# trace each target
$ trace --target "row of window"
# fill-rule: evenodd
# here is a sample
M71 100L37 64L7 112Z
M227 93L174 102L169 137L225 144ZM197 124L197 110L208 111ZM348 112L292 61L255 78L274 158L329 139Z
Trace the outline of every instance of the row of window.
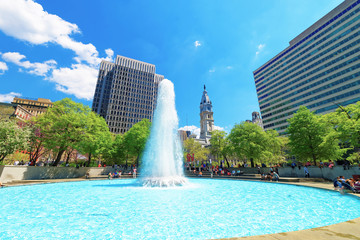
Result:
M351 96L357 95L360 93L360 89L357 89L352 91L324 100L307 106L307 108L311 110L313 108L323 105L333 102L335 103L337 101L342 99L347 98ZM265 120L263 118L263 122L264 124L274 120L279 119L290 116L296 112L296 110L278 116L271 119ZM286 120L286 119L268 125L267 124L265 128L270 127L269 125L274 126L281 124L282 124L287 121Z
M130 123L136 123L142 119L146 118L149 119L150 119L150 116L148 114L147 116L143 115L138 115L135 117L122 117L108 116L106 120L107 120L108 124L108 126L114 126L123 127L127 122Z
M305 104L325 97L336 93L339 92L352 88L358 85L360 85L360 81L356 81L351 83L329 91L307 99L291 105L268 114L263 115L263 119L265 119L270 116L275 115L279 113L284 112L290 109L299 107L300 106ZM303 98L298 97L295 101ZM360 76L360 74L357 74L357 76ZM294 101L292 101L287 102L290 103Z
M274 94L275 92L285 88L295 83L301 82L300 83L274 95L259 103L262 105L272 99L282 96L292 90L294 90L304 85L317 80L320 78L325 76L333 72L335 72L339 69L346 67L346 66L358 61L360 58L360 56L353 57L353 58L349 60L339 64L334 67L329 69L314 76L304 81L300 82L302 80L312 75L320 70L324 69L338 62L343 59L359 52L360 48L357 48L346 54L340 57L309 72L308 72L300 77L293 79L287 83L283 85L281 89L280 88L275 90L268 94ZM353 70L355 68L350 66L347 70L346 68L345 71ZM329 81L332 77L331 76L327 78Z
M342 78L336 81L330 83L324 86L314 89L313 88L320 84L325 83L332 79L328 78L325 78L304 88L298 90L293 93L292 93L280 98L280 100L284 100L285 99L293 96L304 91L311 89L313 89L313 90L297 97L287 100L287 101L269 108L261 111L263 115L263 117L265 117L264 113L268 112L283 106L290 103L301 99L329 88L331 88L337 85L350 81L355 78L359 76L360 74L359 72L350 75ZM352 70L346 69L330 77L336 76L337 77L347 73Z
M320 113L325 112L336 109L340 106L338 105L345 106L351 104L353 104L359 101L360 101L360 98L357 98L353 99L339 103L340 104L336 104L323 108L319 109L315 111L316 114ZM278 134L280 135L284 135L288 133L286 132L281 132L282 130L287 129L288 125L288 124L283 126L275 128L270 128L275 130L281 133ZM275 124L269 124L264 128L268 128L274 125ZM287 120L283 120L282 123L287 123ZM278 123L277 125L279 125Z
M257 87L258 94L260 95L262 93L259 93L262 89L274 83L278 80L286 76L288 73L272 81L268 84L264 84L266 82L277 76L282 73L299 63L301 62L303 63L296 67L298 69L308 64L326 54L327 54L340 46L344 45L345 43L350 41L356 37L360 35L360 33L357 31L352 35L348 37L327 49L310 59L306 61L303 61L307 58L332 44L340 39L358 28L359 28L360 24L359 24L347 31L339 35L321 46L305 56L299 59L266 80L260 83ZM341 52L346 50L357 44L350 44L346 46L346 47L339 50L336 52ZM262 87L258 87L262 85L263 83L264 85ZM360 15L358 18L360 19ZM317 44L313 45L314 46Z
M278 67L269 73L263 76L262 78L265 78L278 70L289 63L290 63L296 59L300 56L329 39L359 20L360 16L358 16L353 19L342 26L335 30L306 49L302 52L294 56L294 54L302 49L323 35L328 32L335 27L339 25L337 24L336 24L326 30L307 43L302 46L301 46L292 53L280 60L279 61L279 62L274 64L274 67L278 65ZM349 30L345 31L345 32L330 40L326 43L317 49L313 50L316 52L319 51L327 46L338 40L349 32ZM282 62L293 55L292 58L280 65L279 65ZM266 82L270 80L268 79L258 84L260 86ZM359 9L355 10L356 13L360 11L360 7ZM344 22L342 21L346 19L344 19L338 22L339 23ZM349 28L354 30L354 27ZM260 81L256 81L256 83L258 82Z
M109 110L108 113L110 115L117 115L124 116L135 117L135 113L136 115L143 114L148 114L146 115L152 114L152 111L148 110L132 108L124 108L124 109L120 111L114 110Z
M357 9L352 12L346 16L342 17L339 21L330 26L318 35L302 46L300 46L300 45L313 36L343 15L347 12L349 11L360 3L360 1L358 0L358 1L350 6L334 17L328 21L320 27L301 40L297 43L292 46L287 50L279 55L279 56L275 58L259 69L254 72L255 80L258 76L259 77L269 70L288 58L290 56L287 56L283 58L283 56L290 52L291 50L295 49L293 53L294 53L300 50L304 47L317 39L325 34L329 31L348 19L359 11L359 9ZM274 62L276 62L277 63L271 66L271 67L267 69L263 72L262 71ZM261 71L262 73L258 75Z
M284 83L287 83L275 89L273 88L269 88L263 91L266 92L272 89L272 91L260 97L259 96L259 100L264 98L277 92L280 90L283 90L285 86L286 87L291 85L297 82L293 81L289 82L289 80L291 80L296 77L304 73L307 73L298 78L298 79L302 79L306 77L316 73L328 67L341 61L342 60L347 58L355 54L360 51L359 50L360 48L356 48L351 51L345 54L341 55L340 56L341 52L335 52L324 58L323 58L316 62L302 69L290 76L280 81L276 86L277 86ZM285 76L298 70L299 69L294 69L283 75ZM349 44L348 49L353 47L357 45L358 44ZM330 61L329 60L338 55L340 55L339 57ZM309 70L315 67L320 66L310 71ZM325 62L328 62L322 65L321 64ZM344 50L340 50L343 51L348 50L346 49Z

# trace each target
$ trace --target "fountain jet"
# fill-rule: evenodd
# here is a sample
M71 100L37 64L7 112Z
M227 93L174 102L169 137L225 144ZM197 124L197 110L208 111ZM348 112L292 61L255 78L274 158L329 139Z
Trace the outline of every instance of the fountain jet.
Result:
M164 79L159 85L156 109L155 110L151 131L142 159L141 180L143 185L151 187L155 186L162 187L166 187L182 185L187 182L184 176L183 163L183 156L181 144L178 132L178 118L175 106L175 96L173 83L167 79Z

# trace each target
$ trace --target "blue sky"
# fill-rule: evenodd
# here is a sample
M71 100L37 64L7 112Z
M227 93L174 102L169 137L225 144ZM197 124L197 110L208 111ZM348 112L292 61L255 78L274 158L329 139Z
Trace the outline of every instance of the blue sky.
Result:
M341 0L244 0L148 1L109 0L105 1L85 0L36 0L0 0L0 102L10 102L14 95L33 98L48 98L54 101L69 97L78 102L91 106L96 82L99 62L103 59L112 60L116 54L155 64L156 72L175 82L176 102L181 127L188 126L195 130L199 125L199 105L205 83L213 106L215 125L229 131L234 124L251 118L252 111L259 111L259 107L252 72L288 46L288 42L342 2Z

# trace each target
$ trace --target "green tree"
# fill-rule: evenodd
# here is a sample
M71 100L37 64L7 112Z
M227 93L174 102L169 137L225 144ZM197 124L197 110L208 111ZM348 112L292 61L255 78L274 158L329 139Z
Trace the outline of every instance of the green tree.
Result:
M305 161L311 159L314 163L316 165L317 160L324 159L336 159L343 153L340 149L335 131L327 121L325 116L316 115L304 106L301 106L291 119L288 120L289 124L288 130L289 136L289 146L292 154L296 156L300 160Z
M225 160L228 167L229 169L230 165L227 158L231 151L229 151L230 148L229 141L227 138L226 133L225 131L215 130L211 132L210 146L210 150L211 154L218 157L219 156L220 156Z
M27 150L29 157L29 161L34 163L41 157L44 152L43 140L43 136L40 129L39 128L33 120L29 120L26 124L30 132L28 145Z
M86 114L86 123L85 128L80 141L77 146L78 150L82 153L88 153L88 159L87 166L90 166L91 160L92 157L96 157L100 155L100 154L104 152L107 145L111 145L111 134L104 118L91 111Z
M149 120L148 119L144 119L139 122L133 125L124 135L124 145L127 150L128 154L133 156L136 157L136 164L138 167L139 163L139 159L145 147L146 143L146 142L150 134L150 130L151 124Z
M40 129L43 137L44 146L56 153L56 158L52 166L57 166L60 161L63 154L69 147L76 149L86 134L87 118L91 112L90 108L80 103L74 103L70 98L66 98L54 103L53 107L48 109L46 113L39 116L35 120L37 125Z
M286 157L286 147L288 142L288 138L286 137L280 137L277 131L275 130L266 130L264 138L265 148L262 154L263 155L262 159L264 159L268 163L275 163L284 162Z
M230 141L230 145L232 146L232 150L237 157L240 158L246 157L244 158L250 159L251 167L254 167L254 160L259 160L264 156L264 152L267 151L267 136L261 127L255 124L246 122L242 122L241 124L236 124L231 131L228 137Z
M202 145L193 138L188 138L188 139L184 141L183 146L185 151L184 155L191 154L191 155L194 154L194 159L199 161L203 161L207 159L210 152L210 150L206 148L202 147Z
M360 147L360 101L355 104L351 104L346 106L346 107L339 105L339 108L334 112L326 114L327 120L331 123L335 130L338 134L338 136L341 141L343 145L358 148Z
M18 150L25 150L27 147L30 134L30 133L29 129L25 127L21 128L17 125L15 121L11 120L1 120L0 123L0 163L1 161L2 163L6 156L13 153Z
M106 145L104 150L103 152L103 156L108 164L122 164L124 161L126 157L127 153L127 151L124 140L124 135L118 134L113 134L111 138L111 143Z

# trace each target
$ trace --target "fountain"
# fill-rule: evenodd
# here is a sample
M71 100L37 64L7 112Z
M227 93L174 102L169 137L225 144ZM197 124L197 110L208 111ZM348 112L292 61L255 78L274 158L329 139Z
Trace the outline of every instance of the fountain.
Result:
M173 83L167 79L164 79L159 85L157 104L154 115L151 131L142 159L142 176L141 181L144 186L152 187L156 186L165 187L182 185L187 182L183 170L183 155L179 136L178 135L178 118L175 106L175 96Z
M162 80L159 89L158 102L150 136L142 160L142 184L149 187L140 187L136 179L128 179L85 181L12 187L0 189L0 239L67 239L71 238L106 239L206 239L241 237L293 231L329 225L360 217L360 202L357 197L350 195L342 195L337 192L293 185L259 182L193 178L185 187L152 187L156 186L178 186L187 182L183 173L181 145L177 133L178 118L175 108L175 97L173 84L168 80ZM37 224L29 224L35 220Z

